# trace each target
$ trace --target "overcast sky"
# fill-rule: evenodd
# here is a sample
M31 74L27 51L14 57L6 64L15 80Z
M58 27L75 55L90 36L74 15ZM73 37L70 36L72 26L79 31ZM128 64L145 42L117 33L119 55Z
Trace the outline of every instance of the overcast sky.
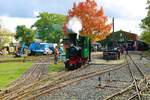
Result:
M3 26L14 32L15 32L15 27L18 25L27 25L27 27L30 27L36 20L36 15L40 12L46 11L50 13L57 13L66 15L68 11L68 9L72 8L73 4L73 2L79 2L84 0L0 0L0 19ZM140 34L141 30L139 27L140 21L142 19L146 16L146 12L147 13L145 9L146 7L146 1L148 0L95 0L97 3L99 8L102 6L104 8L105 14L110 20L113 16L115 19L115 29L116 31L122 29L126 31L130 31L134 33Z

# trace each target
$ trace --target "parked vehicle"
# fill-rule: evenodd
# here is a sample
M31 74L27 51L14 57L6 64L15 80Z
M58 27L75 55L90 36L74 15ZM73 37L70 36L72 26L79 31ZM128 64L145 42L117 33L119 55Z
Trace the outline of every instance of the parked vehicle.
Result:
M23 44L20 44L20 46L15 54L15 57L20 57L24 55L25 54L25 50L27 50L27 45L26 47L25 43L21 43Z
M52 54L52 50L50 50L49 45L48 43L31 43L29 46L29 54L32 55L43 55Z
M144 51L149 50L149 45L142 41L137 41L137 50L140 51Z
M119 48L114 48L107 50L103 51L103 59L106 60L116 60L120 59L121 51L122 50L118 47Z

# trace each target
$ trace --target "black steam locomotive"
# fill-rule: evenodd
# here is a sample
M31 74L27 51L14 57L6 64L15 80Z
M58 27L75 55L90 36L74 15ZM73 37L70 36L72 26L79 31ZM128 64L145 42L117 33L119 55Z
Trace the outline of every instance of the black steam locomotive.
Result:
M66 69L71 70L79 68L84 64L87 62L89 55L89 38L81 36L79 36L78 40L77 38L77 34L73 33L70 34L69 33L66 39L64 39L64 45L67 45L66 50L66 58L65 65Z

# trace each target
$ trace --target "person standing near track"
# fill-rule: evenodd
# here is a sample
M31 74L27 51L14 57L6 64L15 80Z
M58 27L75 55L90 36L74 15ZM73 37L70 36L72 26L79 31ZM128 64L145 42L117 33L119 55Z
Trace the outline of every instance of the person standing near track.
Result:
M57 45L54 49L54 64L57 64L58 60L58 56L59 52L58 53Z
M125 44L125 49L127 55L128 53L128 44Z

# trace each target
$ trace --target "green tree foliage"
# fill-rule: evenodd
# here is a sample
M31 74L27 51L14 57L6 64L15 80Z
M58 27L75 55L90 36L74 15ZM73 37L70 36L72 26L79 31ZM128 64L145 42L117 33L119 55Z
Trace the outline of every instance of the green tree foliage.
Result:
M141 39L145 41L144 42L148 43L149 45L150 43L150 32L144 31L141 36Z
M146 43L150 44L150 0L148 0L147 3L148 7L146 8L148 11L147 15L143 20L142 18L141 28L145 31L142 32L141 39L145 41Z
M40 13L39 16L37 16L38 19L33 26L34 27L36 28L36 31L38 35L37 35L39 39L40 39L47 42L59 42L60 37L64 36L63 35L63 27L62 29L65 20L65 16L64 15L54 14L50 14L47 12L42 12L44 13Z
M11 38L10 38L12 33L6 29L2 28L0 28L0 48L2 48L5 44L9 43Z
M18 42L23 42L27 45L29 45L29 43L34 41L35 33L35 31L29 28L28 28L24 25L19 25L18 27L17 25L16 32L16 39L20 41Z

